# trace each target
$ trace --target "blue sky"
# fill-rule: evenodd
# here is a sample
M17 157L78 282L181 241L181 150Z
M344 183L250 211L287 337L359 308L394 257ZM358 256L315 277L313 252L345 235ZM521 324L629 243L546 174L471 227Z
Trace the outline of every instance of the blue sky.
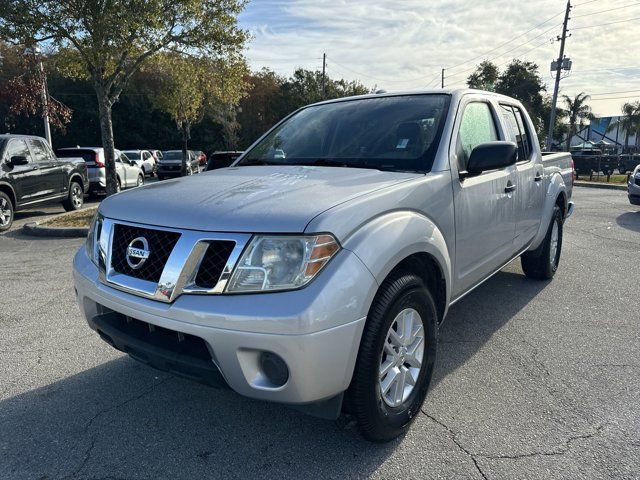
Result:
M475 64L484 59L491 59L497 64L507 64L513 57L537 62L551 92L552 86L549 63L558 53L559 43L552 41L561 31L565 2L556 0L517 1L513 0L470 1L462 0L377 0L359 1L337 0L252 0L240 18L241 25L250 30L253 36L246 53L252 68L268 67L283 75L290 75L296 67L321 68L323 51L327 53L328 73L333 78L357 79L368 86L396 90L403 90L439 86L440 68L446 67L446 85L450 87L462 86ZM622 102L640 98L640 4L637 0L576 0L569 24L572 36L568 39L566 54L573 60L573 71L561 84L561 92L571 95L582 91L594 95L591 104L596 114L618 114Z

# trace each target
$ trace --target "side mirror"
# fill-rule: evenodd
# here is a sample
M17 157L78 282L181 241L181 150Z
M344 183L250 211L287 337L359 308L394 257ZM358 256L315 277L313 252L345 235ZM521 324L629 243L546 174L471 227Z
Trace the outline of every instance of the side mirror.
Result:
M475 147L472 151L468 162L467 169L468 174L473 175L477 175L485 171L507 167L516 163L517 155L517 147L515 143L504 141L495 141L481 144Z
M137 164L134 160L130 160L129 162L131 166L137 166Z
M23 156L12 156L10 159L10 165L13 166L25 165L29 163L27 157Z

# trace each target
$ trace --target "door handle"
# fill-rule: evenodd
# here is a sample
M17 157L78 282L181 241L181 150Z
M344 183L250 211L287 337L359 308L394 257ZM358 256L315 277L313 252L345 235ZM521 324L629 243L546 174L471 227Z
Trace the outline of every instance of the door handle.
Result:
M39 168L39 166L34 166L33 165L32 170L38 170Z
M543 177L540 173L537 173L535 177L534 176L534 181L537 182L541 181Z
M516 185L509 182L505 188L504 191L506 193L510 193L516 190Z

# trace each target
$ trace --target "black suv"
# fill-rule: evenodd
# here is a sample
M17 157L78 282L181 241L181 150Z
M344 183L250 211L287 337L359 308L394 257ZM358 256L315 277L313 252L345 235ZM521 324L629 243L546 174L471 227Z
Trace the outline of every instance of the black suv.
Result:
M58 159L46 141L42 138L34 136L14 135L0 135L0 231L8 230L12 224L15 210L47 202L61 202L66 211L76 210L82 207L84 194L88 191L89 183L86 164L82 158L70 158Z

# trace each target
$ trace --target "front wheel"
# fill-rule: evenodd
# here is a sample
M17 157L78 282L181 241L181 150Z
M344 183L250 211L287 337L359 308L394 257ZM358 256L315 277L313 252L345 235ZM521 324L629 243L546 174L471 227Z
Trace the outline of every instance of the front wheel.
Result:
M406 272L397 272L385 280L375 298L367 319L352 381L347 394L348 408L355 417L362 435L369 440L378 442L389 441L406 432L412 422L419 413L431 380L436 353L437 339L437 310L431 294L420 277Z
M80 209L83 205L84 193L80 184L74 181L70 185L68 197L63 201L63 206L66 211L75 211Z
M144 177L141 173L141 175L139 175L137 180L136 187L142 186L144 183Z
M0 191L0 232L8 230L12 225L14 217L14 210L13 205L10 198L4 193Z
M561 251L563 234L563 218L561 210L559 206L555 205L550 223L544 241L536 250L525 252L521 257L521 262L522 268L526 276L533 279L542 280L548 280L552 278L557 270L559 263Z

